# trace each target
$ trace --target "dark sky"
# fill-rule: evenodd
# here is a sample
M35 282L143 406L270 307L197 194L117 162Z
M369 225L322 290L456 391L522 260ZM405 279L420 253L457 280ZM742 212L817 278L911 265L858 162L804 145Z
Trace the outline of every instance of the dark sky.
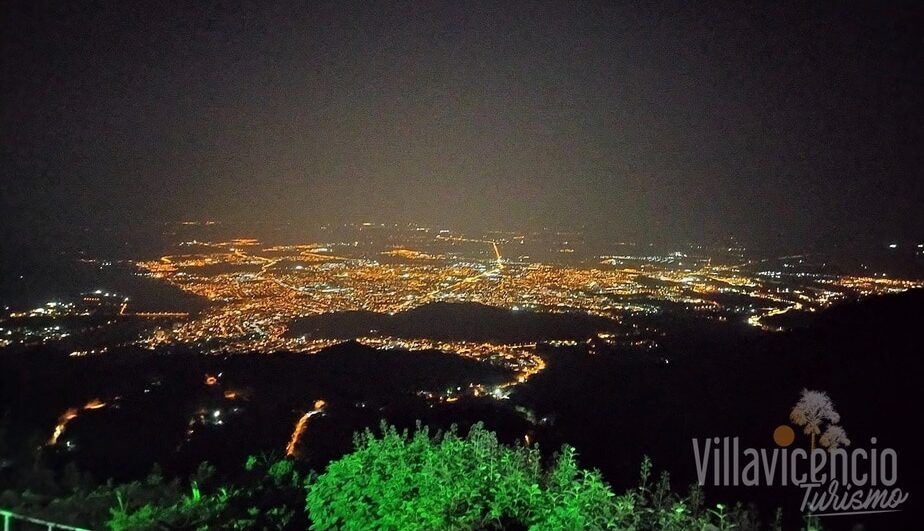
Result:
M750 243L795 246L826 242L924 240L924 183L922 177L924 97L924 18L919 2L872 2L862 5L835 2L627 3L407 2L295 2L268 8L269 2L30 2L2 2L2 177L4 225L25 234L65 230L78 225L206 218L302 224L351 221L421 222L466 229L580 227L599 235L673 241L735 235Z

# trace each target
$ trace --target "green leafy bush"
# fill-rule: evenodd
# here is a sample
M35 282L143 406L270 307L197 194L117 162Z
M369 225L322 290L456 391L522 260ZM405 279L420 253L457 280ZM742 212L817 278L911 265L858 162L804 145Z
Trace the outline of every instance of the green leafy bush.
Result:
M574 449L565 445L550 467L543 468L538 448L500 445L495 435L477 423L464 438L454 430L431 437L427 429L419 427L413 434L383 424L380 437L368 430L355 436L355 451L330 464L324 473L307 483L307 507L313 529L403 529L479 529L502 528L556 529L700 530L759 529L755 515L743 507L705 509L698 488L683 497L671 491L667 474L663 474L657 484L651 485L651 464L647 457L643 464L639 487L617 497L598 472L579 468Z
M159 496L153 501L149 482L124 484L114 488L116 505L110 509L110 517L106 523L107 528L115 531L157 529L303 529L307 526L303 509L299 507L303 492L304 477L295 469L294 462L269 455L248 457L243 475L229 486L213 480L214 469L204 462L189 481L189 494L182 494L175 488L156 491ZM207 490L201 487L208 484Z

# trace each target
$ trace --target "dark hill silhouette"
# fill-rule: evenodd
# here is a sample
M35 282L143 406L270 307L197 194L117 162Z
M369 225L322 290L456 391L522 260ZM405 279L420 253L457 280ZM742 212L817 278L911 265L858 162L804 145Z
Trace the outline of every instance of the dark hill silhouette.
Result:
M395 413L421 416L428 403L415 394L421 390L437 392L478 382L494 385L511 380L514 374L502 367L436 351L375 350L350 340L312 355L283 352L271 354L206 355L193 352L155 353L132 347L96 357L70 357L64 352L48 347L14 355L0 355L0 372L6 376L0 389L0 427L15 435L17 444L25 447L31 437L40 443L47 439L57 418L68 408L80 406L97 397L109 406L80 416L69 423L65 438L76 443L76 451L59 456L76 462L99 477L130 477L145 473L154 461L173 469L194 466L204 459L237 467L248 453L283 449L296 420L320 398L348 418L355 417L369 424L333 423L340 428L337 439L313 443L326 456L349 450L351 433ZM199 426L194 436L186 437L189 419L201 410L222 410L229 419L221 426ZM358 413L349 413L356 403L369 404ZM27 466L28 457L15 458L16 466ZM211 387L205 383L206 374L218 377ZM222 396L225 390L239 394L234 400ZM0 485L5 479L0 469Z
M290 336L306 336L320 338L340 338L344 339L375 335L409 338L425 338L439 340L525 342L559 339L585 339L593 336L599 331L615 331L619 325L610 319L579 313L548 313L528 311L515 311L474 303L446 303L439 302L425 305L392 315L365 311L342 312L303 317L292 321L288 332Z
M742 324L719 327L707 322L661 322L668 329L657 356L624 354L613 356L550 356L548 369L531 380L514 398L533 407L539 416L554 416L557 421L546 447L567 439L582 451L585 462L600 468L617 487L627 487L634 481L637 464L645 453L659 465L671 471L679 485L696 480L691 439L718 436L739 436L744 446L773 447L772 432L777 425L789 423L788 414L803 387L828 392L854 445L870 448L870 437L878 437L878 447L893 447L900 457L899 483L913 498L924 491L924 482L918 472L924 466L915 429L922 416L920 408L924 366L921 347L921 316L924 312L924 289L836 305L817 316L807 328L780 334L760 334ZM767 510L781 504L789 515L797 514L802 492L795 488L727 489L706 488L712 499L756 500ZM825 523L826 529L848 529L861 522L873 529L899 529L917 516L909 505L902 514L844 517ZM807 440L798 429L795 445L807 446ZM798 522L790 519L785 528L795 528Z

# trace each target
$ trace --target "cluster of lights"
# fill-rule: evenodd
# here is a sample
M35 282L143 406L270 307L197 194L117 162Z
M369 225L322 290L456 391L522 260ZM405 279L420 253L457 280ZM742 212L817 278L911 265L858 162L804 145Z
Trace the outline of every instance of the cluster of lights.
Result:
M398 261L387 262L364 256L338 256L330 249L351 247L347 244L312 244L263 247L255 240L234 240L226 242L197 242L199 254L177 255L136 264L144 273L214 302L209 309L170 328L159 329L142 342L151 347L167 344L196 344L222 351L270 352L280 350L314 352L338 342L334 340L287 337L288 323L296 317L346 311L368 311L392 314L432 302L475 302L502 308L555 312L581 312L618 319L633 313L656 313L658 301L682 304L686 309L724 320L738 314L751 325L772 331L764 319L791 311L814 311L846 297L907 290L921 283L870 277L822 277L805 273L749 272L745 265L719 265L678 252L652 257L620 256L603 257L596 265L580 267L523 261L504 261L497 240L463 238L440 231L434 240L451 244L463 242L488 246L492 258L468 259L452 254L432 254L401 247L377 252ZM500 360L517 371L532 374L540 359L531 347L375 337L362 338L363 343L382 348L434 349L483 360ZM749 303L726 307L712 299L716 295L737 295Z

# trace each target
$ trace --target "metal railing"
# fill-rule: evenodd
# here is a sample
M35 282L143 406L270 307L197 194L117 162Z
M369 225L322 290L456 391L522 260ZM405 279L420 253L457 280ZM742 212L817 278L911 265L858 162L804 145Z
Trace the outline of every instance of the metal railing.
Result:
M87 529L48 521L23 515L6 510L0 508L0 516L3 520L3 531L12 531L11 523L15 520L31 523L46 527L48 531L58 530L75 531L91 531Z

